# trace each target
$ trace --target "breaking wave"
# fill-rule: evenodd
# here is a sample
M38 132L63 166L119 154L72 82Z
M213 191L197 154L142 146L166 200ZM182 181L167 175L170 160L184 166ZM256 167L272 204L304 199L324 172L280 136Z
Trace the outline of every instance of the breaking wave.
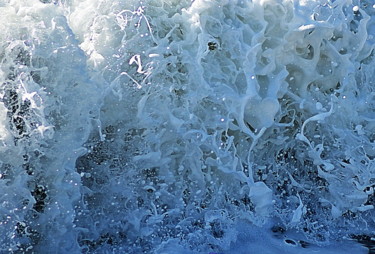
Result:
M375 132L375 7L370 0L246 0L242 1L220 0L145 0L85 0L0 0L0 191L0 253L200 253L221 252L246 253L250 248L267 253L304 253L321 248L329 253L331 244L353 239L369 246L374 244Z

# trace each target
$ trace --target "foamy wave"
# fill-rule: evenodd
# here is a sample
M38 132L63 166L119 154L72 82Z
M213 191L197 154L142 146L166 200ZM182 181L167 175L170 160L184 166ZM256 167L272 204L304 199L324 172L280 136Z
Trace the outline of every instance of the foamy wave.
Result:
M375 7L368 1L291 1L287 0L221 1L70 1L2 0L0 4L0 171L1 208L0 231L5 238L0 239L1 251L45 253L55 252L92 253L122 252L127 253L201 253L244 250L245 234L255 241L253 247L267 239L270 253L280 244L280 252L302 253L349 238L360 239L371 238L374 230L375 145L374 61ZM248 224L258 228L250 232L241 225ZM264 232L264 239L258 239L256 231ZM325 253L332 253L332 248L326 246Z

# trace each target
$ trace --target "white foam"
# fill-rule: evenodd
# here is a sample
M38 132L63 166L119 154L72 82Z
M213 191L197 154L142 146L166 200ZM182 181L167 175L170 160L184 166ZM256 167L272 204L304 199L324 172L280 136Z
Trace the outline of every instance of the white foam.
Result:
M178 251L182 253L232 252L299 253L344 251L362 252L363 248L344 240L356 235L370 235L374 230L373 182L375 153L373 131L375 127L373 78L374 68L374 12L369 1L338 0L320 4L315 0L293 1L286 0L222 1L191 0L151 1L94 1L0 0L0 177L0 234L0 252L44 251L59 246L58 252L129 253ZM284 231L275 237L270 228L277 223Z

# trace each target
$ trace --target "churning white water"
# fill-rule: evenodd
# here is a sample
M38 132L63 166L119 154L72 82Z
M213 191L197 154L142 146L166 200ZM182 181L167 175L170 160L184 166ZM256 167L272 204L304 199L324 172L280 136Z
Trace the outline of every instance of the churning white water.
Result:
M55 0L0 0L0 253L323 253L367 253L375 241L375 209L375 2L368 0Z

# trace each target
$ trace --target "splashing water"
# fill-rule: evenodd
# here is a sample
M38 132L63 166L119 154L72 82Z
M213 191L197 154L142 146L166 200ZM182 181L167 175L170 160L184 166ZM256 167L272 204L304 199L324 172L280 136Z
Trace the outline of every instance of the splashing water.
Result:
M373 77L375 73L375 9L370 0L252 0L239 1L173 0L82 1L70 0L0 0L0 189L0 253L250 253L335 253L341 247L343 253L366 253L365 248L348 240L355 240L370 248L374 245L375 215L375 87Z

